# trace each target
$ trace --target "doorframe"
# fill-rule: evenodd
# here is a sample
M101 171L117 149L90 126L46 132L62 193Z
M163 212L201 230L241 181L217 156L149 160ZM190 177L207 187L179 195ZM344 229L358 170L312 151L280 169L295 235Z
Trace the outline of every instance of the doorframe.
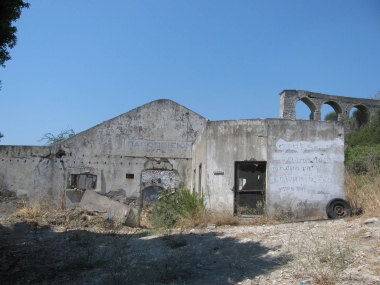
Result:
M237 198L238 194L240 191L238 189L239 185L238 180L238 174L237 169L238 171L238 165L243 164L260 164L264 165L265 170L264 172L265 178L263 182L263 189L261 190L256 190L259 191L264 191L263 203L264 203L264 210L266 205L267 197L267 165L268 165L267 161L235 161L234 164L234 203L233 207L234 215L237 215L237 206L238 208L237 202ZM265 214L265 210L263 211L263 216Z

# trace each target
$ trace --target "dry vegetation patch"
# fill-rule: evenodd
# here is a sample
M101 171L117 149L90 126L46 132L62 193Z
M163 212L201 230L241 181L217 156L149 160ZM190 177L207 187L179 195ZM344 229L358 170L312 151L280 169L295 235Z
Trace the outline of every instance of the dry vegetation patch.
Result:
M380 175L378 174L372 173L364 175L351 175L347 173L345 186L347 199L352 207L355 214L363 214L368 217L375 216L380 217Z
M375 223L364 225L362 219L276 224L270 224L263 220L267 224L253 225L223 225L212 227L184 228L175 228L160 234L149 229L133 229L108 220L105 214L79 209L68 211L48 212L41 215L34 224L19 213L11 217L2 217L0 232L0 277L3 284L199 284L297 284L302 280L313 278L312 284L379 284L379 263L380 225ZM360 237L365 232L371 231L371 236L366 238Z

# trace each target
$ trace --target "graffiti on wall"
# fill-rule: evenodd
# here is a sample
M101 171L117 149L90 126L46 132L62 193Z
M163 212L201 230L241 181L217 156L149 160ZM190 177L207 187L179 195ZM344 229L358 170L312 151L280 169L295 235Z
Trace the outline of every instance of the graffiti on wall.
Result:
M127 140L126 145L128 152L137 156L163 157L178 157L191 158L191 150L192 144L189 142L165 141L158 141L136 140Z
M275 151L272 154L272 161L269 170L271 174L269 180L269 182L276 192L278 192L281 198L285 197L294 196L300 197L306 195L311 198L313 197L309 195L326 195L331 193L340 183L339 179L334 173L334 168L341 164L344 160L344 155L342 151L344 144L342 139L338 138L334 140L318 140L314 142L300 141L286 141L280 138L277 142Z

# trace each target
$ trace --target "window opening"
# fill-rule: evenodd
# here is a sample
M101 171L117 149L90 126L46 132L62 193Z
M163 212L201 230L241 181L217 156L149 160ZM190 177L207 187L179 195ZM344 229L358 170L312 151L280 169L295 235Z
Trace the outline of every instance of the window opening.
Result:
M88 174L71 174L71 189L76 189L74 188L86 190L87 189L96 189L97 176L96 175Z
M134 174L128 173L126 173L126 179L134 179Z

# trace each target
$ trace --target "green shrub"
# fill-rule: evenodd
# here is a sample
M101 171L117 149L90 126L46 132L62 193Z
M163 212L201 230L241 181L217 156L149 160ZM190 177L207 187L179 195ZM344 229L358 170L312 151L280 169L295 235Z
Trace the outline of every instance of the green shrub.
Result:
M380 168L380 143L379 145L367 146L357 146L353 148L347 148L345 155L345 162L346 168L350 173L355 174L362 174L375 171L379 172Z
M175 227L174 226L186 221L193 221L205 211L205 201L203 196L200 196L196 193L191 193L187 188L181 188L174 191L169 189L161 190L160 197L151 210L148 215L148 219L153 227L169 229Z
M367 124L362 128L356 131L353 131L346 135L346 143L348 147L365 146L369 146L376 145L380 144L380 111L379 109L373 117L372 115L370 122Z
M364 174L368 172L379 172L380 168L380 110L377 110L376 114L372 116L370 122L360 129L356 131L353 131L346 135L346 142L345 161L346 169L353 174Z

